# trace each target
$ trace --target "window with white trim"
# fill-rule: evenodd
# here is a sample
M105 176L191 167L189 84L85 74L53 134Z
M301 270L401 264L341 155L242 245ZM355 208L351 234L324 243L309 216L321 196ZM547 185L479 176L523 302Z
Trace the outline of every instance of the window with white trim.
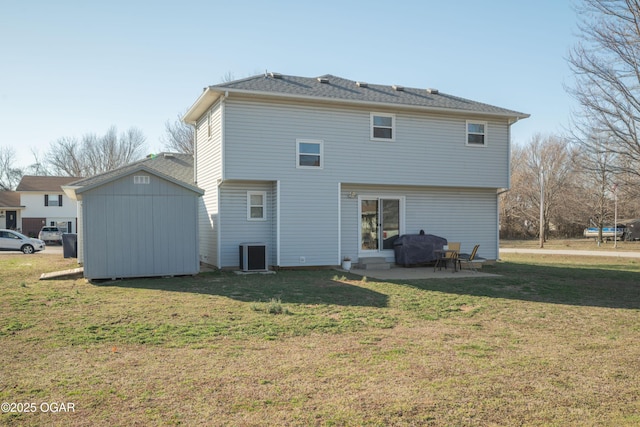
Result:
M323 158L323 140L316 140L298 139L296 142L296 168L306 168L321 169L324 167Z
M266 220L266 192L262 191L247 191L247 220L252 221L257 221Z
M466 145L475 146L486 146L487 128L487 122L481 121L472 121L466 120Z
M373 140L378 140L395 141L395 114L371 113L370 118L371 132L369 137Z

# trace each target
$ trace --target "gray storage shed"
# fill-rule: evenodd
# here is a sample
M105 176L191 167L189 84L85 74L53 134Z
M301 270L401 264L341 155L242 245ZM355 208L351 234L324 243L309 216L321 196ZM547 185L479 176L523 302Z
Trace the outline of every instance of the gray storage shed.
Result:
M84 276L89 279L104 279L197 274L199 270L199 253L197 217L199 199L204 192L193 183L193 156L185 154L162 153L111 171L75 182L63 187L67 195L79 201L78 248L79 262L84 264Z

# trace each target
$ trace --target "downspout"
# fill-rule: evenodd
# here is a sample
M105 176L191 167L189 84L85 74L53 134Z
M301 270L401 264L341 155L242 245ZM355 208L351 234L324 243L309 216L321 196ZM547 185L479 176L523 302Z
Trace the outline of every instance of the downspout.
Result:
M496 234L497 249L496 247L497 251L496 253L498 254L497 259L498 260L500 259L499 255L500 245L500 226L499 228L500 220L500 213L499 196L511 190L509 189L502 189L502 191L498 191L496 195L497 199L496 210L497 208L497 214L496 212L498 226L496 230L497 236Z
M221 152L220 177L217 184L217 206L218 212L216 222L217 253L217 259L216 261L219 268L221 268L221 244L222 240L221 235L222 231L221 226L221 199L220 194L222 185L225 180L225 157L224 153L225 141L225 101L228 97L229 93L225 90L224 96L220 101L220 148Z
M220 137L221 139L220 143L221 147L221 177L224 182L225 178L225 139L226 141L225 134L225 120L226 122L225 101L229 95L229 91L225 91L223 96L220 102L220 112L221 118L220 116L221 127L220 131L221 133Z
M341 240L342 236L341 231L342 226L341 211L341 200L342 182L338 182L337 189L338 196L337 201L338 214L337 229L338 233L337 240L337 265L341 265L342 261L342 249Z
M192 123L193 131L193 148L194 170L194 175L193 177L194 181L194 185L197 186L198 184L198 176L197 172L198 168L197 169L198 164L197 157L197 128L196 123Z
M276 184L276 264L279 268L281 264L281 215L280 217L281 209L281 181L277 179Z
M217 248L216 255L216 264L218 268L222 268L221 261L221 214L220 203L221 199L220 194L221 188L224 181L222 179L218 179L217 186L216 196L217 200L216 203L217 207L217 211L215 227L216 233L216 244Z

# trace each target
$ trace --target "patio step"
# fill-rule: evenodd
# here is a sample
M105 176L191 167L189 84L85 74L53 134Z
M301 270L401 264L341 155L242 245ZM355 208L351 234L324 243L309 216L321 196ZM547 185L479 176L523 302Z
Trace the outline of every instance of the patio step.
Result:
M358 263L358 268L366 270L387 270L391 268L391 263L387 262L384 257L366 257L362 258L359 258Z

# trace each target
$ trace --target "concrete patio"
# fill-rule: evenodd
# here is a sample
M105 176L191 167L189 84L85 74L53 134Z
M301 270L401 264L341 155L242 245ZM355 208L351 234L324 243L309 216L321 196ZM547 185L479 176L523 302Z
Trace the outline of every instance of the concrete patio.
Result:
M383 280L415 280L438 279L454 279L469 278L492 277L500 277L500 275L487 273L481 271L475 272L471 270L465 269L454 272L450 269L434 270L434 267L419 267L411 268L395 267L388 269L352 269L348 272L361 276Z

